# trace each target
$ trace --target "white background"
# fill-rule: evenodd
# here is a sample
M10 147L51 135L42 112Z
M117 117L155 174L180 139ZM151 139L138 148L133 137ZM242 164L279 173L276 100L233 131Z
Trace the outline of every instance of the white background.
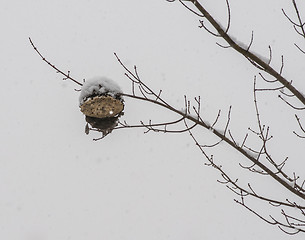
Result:
M217 46L214 42L225 44L198 27L198 19L177 2L169 3L163 0L146 1L132 0L101 1L93 0L61 0L45 1L25 0L21 1L4 1L0 7L1 34L0 55L1 63L0 178L0 238L5 240L96 239L196 240L203 239L288 239L275 227L268 225L233 201L236 196L215 180L221 179L216 171L204 165L205 160L187 133L174 135L157 133L144 134L141 129L115 131L104 139L97 142L91 140L99 134L93 133L87 136L84 132L85 122L78 106L78 92L73 91L78 86L71 82L66 81L36 55L28 40L30 36L41 52L54 64L64 71L70 70L72 76L80 81L98 75L110 77L120 85L126 93L130 93L130 83L113 55L115 51L129 68L136 64L143 81L157 91L162 88L164 98L179 109L183 107L183 94L191 98L200 95L202 100L202 115L205 120L213 122L220 108L223 112L218 128L223 129L228 108L232 104L231 129L240 143L250 126L255 129L256 124L253 100L253 78L259 71L231 49L224 49ZM282 0L272 1L259 0L255 1L231 0L232 22L230 34L245 44L249 43L252 29L254 33L253 50L263 56L268 57L268 44L273 48L273 66L279 70L281 54L285 56L284 76L294 80L295 85L304 91L304 56L293 46L295 42L304 47L304 43L281 12L282 7L290 14L294 14L291 2ZM277 98L277 93L266 93L259 96L261 114L265 124L270 125L275 138L271 150L280 162L288 155L291 159L287 166L287 172L298 171L304 178L304 159L299 159L304 142L294 137L292 130L298 130L293 111ZM165 121L175 119L174 115L149 104L126 99L125 114L122 119L132 124L142 120ZM224 144L211 151L217 161L236 165L244 159ZM227 17L224 0L207 0L203 4L217 20L225 26ZM258 184L259 188L285 199L287 195L272 179L265 177ZM210 144L216 141L211 134L202 129L195 129L202 144ZM264 208L258 203L254 203L253 208L269 215L268 207ZM245 183L252 180L252 175L244 171ZM303 235L296 235L292 239L303 239Z

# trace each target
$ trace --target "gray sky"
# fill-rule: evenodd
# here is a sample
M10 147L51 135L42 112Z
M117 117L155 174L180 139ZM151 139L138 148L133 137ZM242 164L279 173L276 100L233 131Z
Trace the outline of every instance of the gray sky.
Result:
M0 89L2 100L0 104L2 112L0 134L0 238L8 240L22 239L31 240L71 239L75 240L90 239L144 239L149 240L172 239L178 240L189 239L288 239L277 228L267 225L234 202L234 195L223 186L216 182L220 175L211 168L204 166L205 160L187 133L176 135L154 133L144 134L141 129L115 131L104 139L97 142L91 140L99 134L84 135L85 122L78 106L79 92L74 91L78 86L71 82L66 82L36 55L29 43L28 37L32 38L39 49L51 62L64 71L70 70L73 77L80 80L98 75L113 78L125 92L130 93L130 83L114 56L115 51L129 68L136 64L143 81L157 91L163 89L163 97L178 108L183 108L183 94L191 98L200 95L202 100L202 116L208 121L213 122L220 108L224 112L218 128L223 129L228 108L232 104L231 130L239 140L243 139L249 126L255 128L256 124L253 102L253 77L259 71L230 49L222 49L215 44L216 39L198 27L198 19L177 3L168 3L162 0L156 1L123 0L111 1L82 0L74 1L63 0L43 1L27 0L22 1L5 1L0 8L0 17L2 28L0 50L2 85ZM268 57L268 45L272 46L275 69L280 67L280 57L283 53L286 59L284 74L304 91L305 86L300 76L304 67L304 57L294 48L293 43L303 44L282 14L281 7L293 14L291 3L283 0L271 1L260 0L254 1L231 0L232 20L231 34L245 44L249 43L252 29L254 33L253 51ZM275 139L271 147L276 157L283 160L287 155L292 158L287 167L289 172L305 167L299 161L301 150L292 146L302 146L303 142L294 138L292 131L297 129L293 111L278 99L275 93L259 95L261 113L266 124L270 125ZM126 99L125 114L122 119L130 123L137 123L141 120L172 120L175 116L155 106ZM244 159L224 144L211 151L219 163L232 165L232 173L236 174L234 166ZM225 0L207 0L205 5L224 26L226 19ZM277 193L283 190L270 179L263 178L255 182L260 190ZM203 129L197 129L198 138L202 144L214 143L216 139ZM239 175L247 182L255 178L242 171ZM253 202L253 206L264 211L264 206ZM302 239L300 234L293 239Z

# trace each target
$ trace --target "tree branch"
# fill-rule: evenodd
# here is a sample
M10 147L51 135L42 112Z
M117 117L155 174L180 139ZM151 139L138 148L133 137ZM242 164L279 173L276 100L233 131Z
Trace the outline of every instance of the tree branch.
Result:
M305 105L305 96L300 92L285 78L279 73L266 63L259 57L247 49L245 49L242 47L227 34L226 30L223 29L217 22L201 4L196 0L190 0L190 1L209 22L215 29L218 33L231 47L242 55L257 67L262 70L276 78L279 82L298 98L300 102Z

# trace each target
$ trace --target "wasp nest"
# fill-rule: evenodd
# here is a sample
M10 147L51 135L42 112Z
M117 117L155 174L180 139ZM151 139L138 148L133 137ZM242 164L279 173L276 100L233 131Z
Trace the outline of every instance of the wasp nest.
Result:
M86 116L86 122L87 122L85 131L87 135L90 130L95 130L103 133L103 137L110 133L118 124L118 118L123 114L124 106L124 102L121 96L122 92L117 84L111 80L103 77L99 77L85 82L82 88L80 98L80 109L82 113ZM90 125L93 128L89 128L89 123Z

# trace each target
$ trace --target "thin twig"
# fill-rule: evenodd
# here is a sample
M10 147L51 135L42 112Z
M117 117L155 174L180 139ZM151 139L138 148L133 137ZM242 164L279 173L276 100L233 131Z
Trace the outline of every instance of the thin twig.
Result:
M69 71L66 73L65 73L59 69L54 65L49 62L40 52L36 46L33 42L31 38L29 36L29 40L32 46L36 52L41 58L41 59L54 69L59 73L63 75L64 76L63 80L67 80L68 79L81 86L84 85L70 76L70 71Z

